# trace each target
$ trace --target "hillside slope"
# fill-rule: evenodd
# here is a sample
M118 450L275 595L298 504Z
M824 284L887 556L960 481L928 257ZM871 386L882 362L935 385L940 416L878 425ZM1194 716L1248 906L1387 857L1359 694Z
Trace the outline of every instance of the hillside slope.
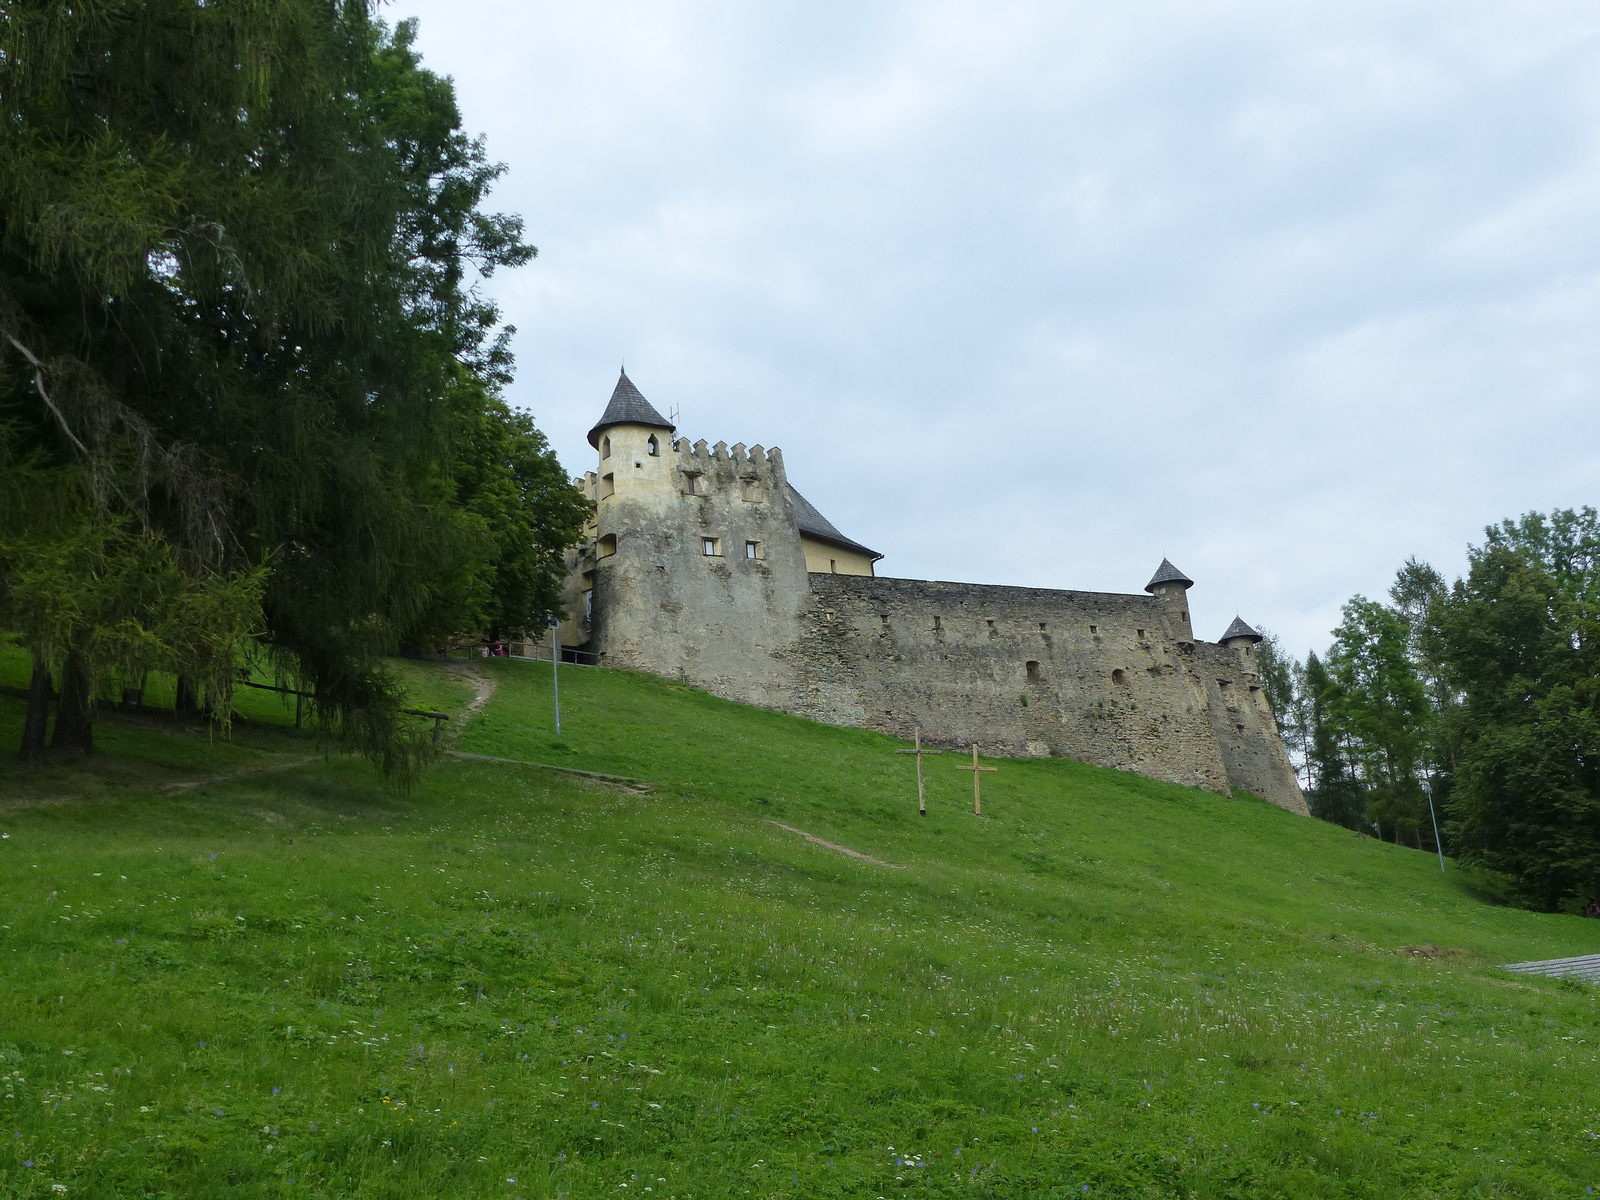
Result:
M972 816L970 776L949 757L928 759L930 816L917 818L912 764L890 739L741 707L653 678L587 669L562 672L563 735L551 732L549 667L493 660L467 667L495 681L494 697L455 734L459 750L652 781L646 794L536 767L446 759L407 795L386 792L361 762L322 758L294 733L253 724L224 746L150 722L107 723L102 764L0 779L0 1076L4 1076L0 1195L136 1195L353 1196L881 1196L900 1191L961 1196L1573 1196L1600 1182L1595 990L1503 975L1492 964L1600 949L1600 923L1493 907L1431 858L1272 808L1058 760L989 762L982 819ZM477 690L447 672L409 668L432 702L461 707ZM21 705L0 699L0 738L15 739ZM184 769L214 782L172 791ZM853 858L790 829L881 861Z

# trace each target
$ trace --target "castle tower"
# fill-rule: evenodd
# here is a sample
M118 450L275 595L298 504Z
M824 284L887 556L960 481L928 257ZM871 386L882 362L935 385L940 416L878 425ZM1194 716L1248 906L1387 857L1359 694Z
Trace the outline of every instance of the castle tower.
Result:
M1176 568L1168 559L1164 558L1144 590L1155 596L1160 603L1171 635L1175 640L1192 643L1194 639L1186 595L1188 589L1193 586L1193 581Z
M1256 668L1254 646L1265 639L1237 615L1219 640L1220 644L1238 652L1247 670L1254 672Z
M589 431L588 440L599 453L595 498L598 505L615 496L620 502L663 509L675 493L670 440L675 427L652 407L624 372L620 374L609 403L597 424ZM599 530L602 541L607 537L607 530Z
M797 639L800 612L808 595L806 560L780 450L673 439L674 427L647 401L624 372L588 440L598 453L598 467L583 483L596 505L592 549L573 564L586 592L568 606L587 615L588 650L600 663L688 679L725 695L760 704L778 704L781 670L775 655Z

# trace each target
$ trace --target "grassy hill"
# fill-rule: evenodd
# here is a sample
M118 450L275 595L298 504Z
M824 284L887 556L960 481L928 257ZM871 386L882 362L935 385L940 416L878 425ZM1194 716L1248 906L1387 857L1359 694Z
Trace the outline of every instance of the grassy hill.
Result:
M405 795L386 791L362 762L323 757L270 696L226 743L155 718L107 718L99 762L0 777L0 1195L469 1197L640 1196L1571 1197L1600 1185L1597 991L1580 985L1511 977L1494 963L1600 951L1600 923L1497 907L1452 866L1272 808L1058 760L990 762L983 818L972 816L970 777L950 757L928 759L930 816L918 819L911 762L891 739L747 709L648 676L575 669L562 673L563 735L551 731L549 668L499 661L467 663L495 692L453 735L459 750L651 781L648 792L538 767L451 758ZM405 666L420 699L458 711L484 687L457 670ZM0 745L16 744L22 704L0 697ZM791 829L880 860L853 858Z

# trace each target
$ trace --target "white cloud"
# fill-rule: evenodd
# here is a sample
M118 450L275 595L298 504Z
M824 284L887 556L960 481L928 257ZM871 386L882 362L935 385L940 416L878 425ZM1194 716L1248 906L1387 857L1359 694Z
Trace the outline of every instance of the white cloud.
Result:
M534 412L574 471L589 464L584 434L608 396L619 358L658 408L680 407L690 436L782 446L795 481L844 531L884 551L893 574L1136 591L1163 554L1192 574L1199 631L1214 635L1237 610L1302 649L1319 644L1351 592L1380 593L1408 553L1453 571L1484 523L1527 510L1596 498L1600 304L1599 10L1577 3L929 3L747 5L629 0L604 5L416 0L389 12L419 15L427 64L456 78L466 121L511 168L495 201L524 215L541 258L491 282L519 336L515 401Z

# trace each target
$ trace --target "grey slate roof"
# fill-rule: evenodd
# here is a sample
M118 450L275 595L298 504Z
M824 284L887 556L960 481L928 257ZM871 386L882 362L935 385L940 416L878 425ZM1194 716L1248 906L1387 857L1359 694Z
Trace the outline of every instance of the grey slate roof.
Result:
M1193 581L1176 568L1168 559L1164 558L1144 590L1152 593L1157 585L1173 582L1181 583L1185 588L1193 586Z
M885 557L880 553L872 550L846 537L807 500L790 485L789 494L796 516L799 530L802 534L840 547L868 555L875 561Z
M1255 644L1265 639L1260 634L1247 624L1240 617L1236 616L1219 641L1224 644L1235 638L1247 638Z
M588 439L592 447L598 448L600 434L607 428L622 424L632 424L672 431L676 428L655 410L626 375L624 370L620 375L612 396L599 422L589 431Z

